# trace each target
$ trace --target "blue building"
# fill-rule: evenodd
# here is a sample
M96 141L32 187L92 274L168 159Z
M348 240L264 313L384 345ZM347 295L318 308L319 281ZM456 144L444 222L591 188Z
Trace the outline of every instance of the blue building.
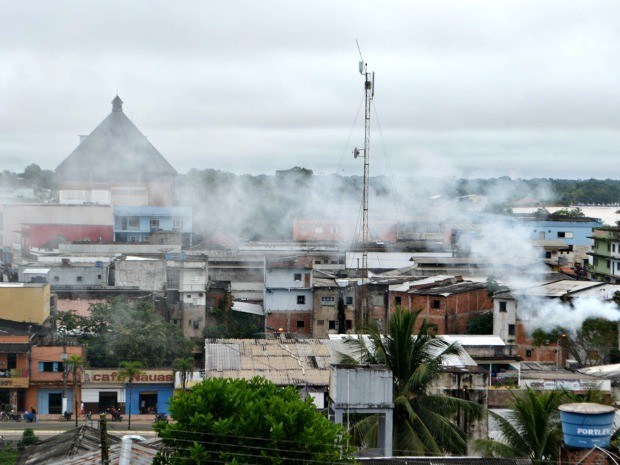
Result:
M174 238L178 237L182 246L192 246L193 212L192 207L182 206L169 207L157 206L114 206L114 242L123 242L174 243Z
M533 241L555 241L562 240L568 247L568 262L575 265L586 266L591 262L588 254L592 251L593 243L592 234L593 228L600 228L604 223L599 219L587 217L569 217L551 214L544 217L537 216L532 214L520 216L522 223L529 231L529 239Z
M133 388L129 389L129 384L126 384L125 405L125 413L138 414L150 414L161 412L169 414L169 403L174 391L174 378L171 370L145 370L142 374L135 377L133 383Z

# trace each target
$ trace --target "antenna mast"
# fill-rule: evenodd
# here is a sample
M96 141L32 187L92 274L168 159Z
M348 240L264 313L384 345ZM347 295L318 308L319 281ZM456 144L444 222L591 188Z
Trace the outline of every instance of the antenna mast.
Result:
M362 230L362 261L361 270L362 286L366 285L368 280L368 252L369 236L368 213L368 196L369 174L370 123L370 111L371 102L374 96L374 72L369 72L368 68L361 55L361 50L360 53L359 71L364 77L365 105L365 133L363 154L364 158L363 191L363 207ZM362 320L365 325L368 321L368 304L362 298ZM359 156L360 152L356 147L353 154L356 159Z

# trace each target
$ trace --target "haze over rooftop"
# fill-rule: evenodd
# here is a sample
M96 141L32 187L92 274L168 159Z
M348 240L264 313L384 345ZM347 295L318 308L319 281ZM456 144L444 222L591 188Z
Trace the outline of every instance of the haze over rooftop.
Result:
M298 165L321 173L362 174L362 164L351 156L352 147L363 145L362 78L357 71L356 37L370 69L377 72L375 101L381 133L373 113L371 176L387 172L382 139L393 171L400 175L427 175L598 178L615 177L611 168L620 145L620 63L616 55L620 36L620 3L600 0L567 2L555 1L392 1L380 2L338 1L264 2L117 1L93 2L0 2L3 22L0 31L0 169L19 171L31 162L52 170L77 147L78 134L88 134L109 114L116 91L125 102L125 113L178 171L211 168L250 174L268 173Z

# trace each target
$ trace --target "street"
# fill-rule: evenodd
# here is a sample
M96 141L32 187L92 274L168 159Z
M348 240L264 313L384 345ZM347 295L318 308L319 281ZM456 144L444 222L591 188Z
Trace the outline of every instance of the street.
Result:
M75 428L75 421L49 421L47 420L29 423L23 420L19 422L12 421L4 422L0 422L0 433L6 441L13 441L21 439L24 429L28 428L32 428L37 436L44 439L71 429ZM152 420L136 420L132 418L131 430L128 430L128 421L126 418L121 422L113 422L108 420L107 424L108 432L119 437L126 434L137 434L147 438L151 438L156 436L155 432L152 428ZM98 421L93 419L92 421L80 420L77 425L87 424L98 429Z

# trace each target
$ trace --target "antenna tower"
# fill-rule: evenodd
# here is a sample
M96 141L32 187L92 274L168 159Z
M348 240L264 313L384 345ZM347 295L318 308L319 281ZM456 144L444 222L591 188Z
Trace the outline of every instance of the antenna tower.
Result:
M359 64L359 71L364 77L365 107L365 131L363 155L364 155L363 194L362 242L362 258L361 271L362 285L365 286L368 281L368 252L369 236L368 213L368 196L369 174L370 123L371 103L374 96L374 72L369 72L366 64L362 58ZM368 307L366 299L362 299L362 320L365 325L368 321ZM360 151L356 147L353 154L356 159L359 155Z

